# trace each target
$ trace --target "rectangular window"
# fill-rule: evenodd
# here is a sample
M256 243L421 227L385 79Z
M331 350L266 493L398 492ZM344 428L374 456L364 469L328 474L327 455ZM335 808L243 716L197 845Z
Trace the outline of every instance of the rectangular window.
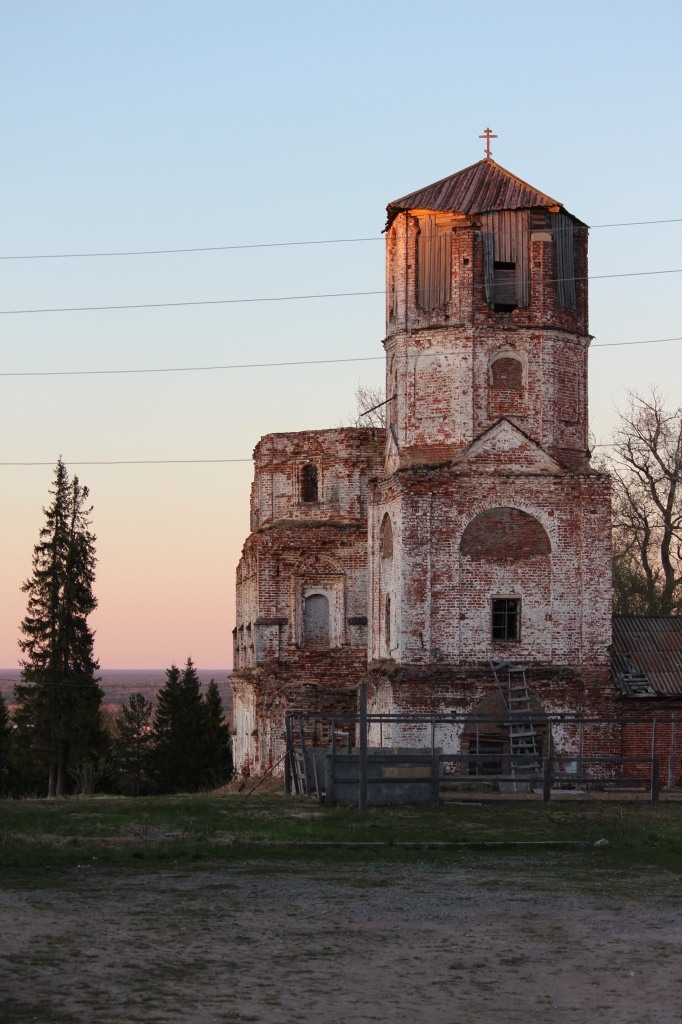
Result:
M517 307L516 263L510 262L494 261L494 272L493 305L496 311L511 311Z
M481 215L481 237L483 246L485 297L488 304L496 311L510 311L516 308L530 306L530 265L529 256L530 222L529 211L502 211Z
M520 642L521 598L492 598L492 640L496 642Z

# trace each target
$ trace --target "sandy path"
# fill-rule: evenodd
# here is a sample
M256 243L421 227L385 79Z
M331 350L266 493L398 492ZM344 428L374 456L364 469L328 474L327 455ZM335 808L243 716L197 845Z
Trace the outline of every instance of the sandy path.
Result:
M380 866L351 868L230 866L223 869L112 873L92 866L60 875L59 885L4 886L0 892L0 1020L5 1024L29 1021L100 1024L320 1021L324 1024L361 1024L372 1021L439 1024L504 1024L605 1021L614 1024L665 1024L682 1021L682 877L650 871L625 880L589 872L590 885L568 878L560 860L537 859L534 867L519 859L519 872L488 859L476 866L449 868Z

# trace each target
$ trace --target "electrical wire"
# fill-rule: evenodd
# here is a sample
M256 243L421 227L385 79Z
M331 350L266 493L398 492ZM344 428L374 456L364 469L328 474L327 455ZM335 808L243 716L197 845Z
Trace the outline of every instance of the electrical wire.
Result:
M122 465L166 465L189 464L215 464L238 463L252 463L252 458L247 457L243 458L203 459L159 459L137 460L112 460L96 461L70 460L62 459L65 465L90 466L98 466L105 465L109 466ZM0 462L0 467L19 466L54 466L54 460L45 462Z
M262 363L172 367L127 369L44 371L16 371L0 372L0 377L67 376L129 374L142 374L165 373L221 371L241 369L275 368L293 366L335 364L386 360L384 355L369 357L354 357L327 359L285 361Z
M282 361L274 362L242 364L226 364L195 366L108 369L94 370L16 371L0 371L0 378L7 377L95 376L112 375L130 375L221 371L245 369L259 369L295 366L341 364L385 360L384 355L368 357L351 357L327 359ZM682 341L682 337L671 337L667 338L653 339L591 344L590 349L605 347L616 347Z
M0 255L0 260L38 260L121 257L193 253L304 246L365 243L385 240L385 235L375 236L262 243L255 243L158 249L67 253L31 254L22 255L18 254ZM682 222L682 218L670 218L659 220L649 220L630 222L609 223L585 226L590 230L597 229L665 224Z
M0 310L0 315L9 315L98 311L142 309L240 304L281 302L344 297L385 295L383 290L365 291L265 297L204 300L193 300L151 303L120 304L80 307L61 307L22 309Z
M590 349L594 348L609 347L618 347L634 345L649 344L654 344L677 341L682 341L682 337L671 337L673 338L653 339L605 343L597 343L590 346Z
M349 297L386 295L385 290L377 290L262 297L202 300L189 300L168 302L121 304L115 304L99 306L57 307L0 310L0 315L11 315L102 311L184 307L239 304L270 303ZM682 273L682 268L585 276L572 278L576 281L587 280L598 280L662 275ZM545 278L544 283L556 283L562 279Z

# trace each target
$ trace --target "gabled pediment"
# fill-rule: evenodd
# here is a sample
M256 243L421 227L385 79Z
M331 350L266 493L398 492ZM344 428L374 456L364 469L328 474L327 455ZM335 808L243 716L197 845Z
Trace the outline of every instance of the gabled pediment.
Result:
M483 472L495 472L509 470L520 473L561 473L563 467L528 435L506 418L502 418L473 441L457 460L457 467L470 469Z

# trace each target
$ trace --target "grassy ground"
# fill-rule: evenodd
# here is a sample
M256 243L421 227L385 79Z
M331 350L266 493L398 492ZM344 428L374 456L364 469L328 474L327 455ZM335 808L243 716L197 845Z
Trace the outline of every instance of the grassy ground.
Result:
M682 1019L682 981L677 966L682 956L682 803L485 802L373 809L364 817L353 808L327 808L311 801L258 792L248 798L238 792L134 799L105 797L0 802L0 1024L211 1024L248 1021L269 1024L294 1019L371 1024L378 1020L523 1024L531 1019L553 1024L587 1020L621 1024L674 1024Z
M328 808L306 799L256 793L247 800L243 794L208 794L137 798L98 797L55 800L4 801L0 803L0 870L14 874L58 865L73 866L98 861L100 866L192 862L321 858L342 862L379 858L405 862L415 856L439 862L459 860L487 843L509 844L497 850L502 857L519 848L510 844L540 842L584 843L573 848L573 855L609 867L653 866L682 871L682 804L552 803L511 802L372 809L363 817L353 808ZM468 845L412 850L405 843ZM349 843L382 843L390 845L355 849ZM593 847L599 839L608 839L608 846Z

